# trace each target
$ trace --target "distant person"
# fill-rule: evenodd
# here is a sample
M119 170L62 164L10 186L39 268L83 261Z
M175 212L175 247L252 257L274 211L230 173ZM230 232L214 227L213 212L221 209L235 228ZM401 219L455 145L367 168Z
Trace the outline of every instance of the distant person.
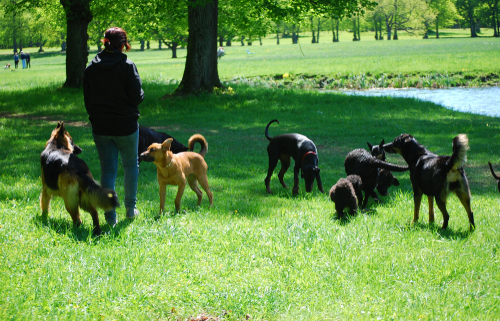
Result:
M217 51L217 55L218 59L222 58L225 54L224 48L222 47L223 46L219 47Z
M21 50L21 55L20 55L22 63L22 68L25 69L26 67L26 54L22 51Z
M123 53L124 48L128 51L131 47L127 40L127 33L122 28L109 28L105 33L102 42L105 48L90 62L85 71L83 89L85 106L91 123L94 140L99 156L101 168L101 181L102 187L109 188L114 190L118 164L118 154L121 154L122 164L124 172L124 182L126 217L132 219L139 215L139 211L136 209L139 168L138 164L139 114L138 105L144 100L144 93L141 80L135 64ZM105 218L109 225L114 226L117 222L116 211L105 212Z
M26 54L26 60L27 68L31 68L30 61L30 55L28 51Z
M16 51L14 55L15 69L19 68L18 67L19 57Z

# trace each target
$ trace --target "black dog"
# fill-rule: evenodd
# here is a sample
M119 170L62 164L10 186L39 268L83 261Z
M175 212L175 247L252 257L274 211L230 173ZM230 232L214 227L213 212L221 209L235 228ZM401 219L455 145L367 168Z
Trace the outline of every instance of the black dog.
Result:
M500 177L495 174L492 166L490 162L488 162L491 172L493 176L497 182L498 188L498 189L500 193Z
M170 150L175 154L178 153L188 151L188 148L171 136L167 134L162 132L158 132L148 127L144 127L140 126L139 131L138 155L139 155L146 151L151 144L156 143L162 144L166 140L169 138L173 139ZM141 160L139 157L139 164Z
M335 208L339 219L343 217L344 208L348 208L350 215L357 213L358 208L358 204L361 205L363 187L361 178L357 175L350 175L345 178L340 178L337 182L330 190L330 198L335 204Z
M267 125L265 131L265 136L270 142L267 148L269 159L269 164L268 173L265 179L265 184L268 193L272 193L269 185L272 174L279 160L281 161L281 169L278 175L280 182L285 189L287 186L283 180L285 174L289 167L291 162L290 158L293 158L295 162L294 171L294 183L292 191L293 195L298 194L299 186L299 171L301 171L302 177L305 181L305 186L306 192L311 192L313 187L314 180L316 179L319 190L324 193L323 187L320 177L320 170L318 167L318 159L316 146L312 141L303 135L294 133L281 135L271 138L268 133L269 126L274 122L280 123L276 120L272 120Z
M391 164L374 157L370 153L363 149L356 149L347 154L344 164L347 175L360 175L363 185L363 190L365 193L364 199L362 204L362 208L366 208L368 202L368 198L371 196L376 200L378 200L377 196L374 190L376 188L382 196L386 196L388 192L388 188L392 185L399 186L399 182L392 174L390 170L400 172L406 171L410 168Z
M460 134L453 139L453 154L450 156L439 156L430 152L420 144L410 134L402 134L394 139L393 143L385 144L384 147L385 151L391 153L398 153L403 157L409 166L410 170L410 177L414 194L414 223L418 221L421 201L423 194L427 195L429 207L429 222L434 222L434 218L433 199L435 198L438 206L443 216L443 229L447 228L449 219L449 215L446 208L446 201L450 192L454 192L460 200L468 215L471 230L475 227L473 213L471 209L470 202L471 196L468 182L463 166L466 161L466 153L469 141L465 134Z
M371 145L368 141L367 144L370 150L372 156L379 159L383 161L386 161L385 151L383 148L383 147L385 143L384 138L379 145Z

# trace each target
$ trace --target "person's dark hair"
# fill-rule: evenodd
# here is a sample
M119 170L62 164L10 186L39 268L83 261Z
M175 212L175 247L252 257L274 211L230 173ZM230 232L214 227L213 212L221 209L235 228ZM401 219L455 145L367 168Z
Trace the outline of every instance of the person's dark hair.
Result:
M115 50L121 51L122 46L124 45L126 49L125 51L129 51L131 47L127 39L127 33L121 28L117 27L113 27L106 30L104 34L104 39L101 40L105 48L108 50L117 49Z

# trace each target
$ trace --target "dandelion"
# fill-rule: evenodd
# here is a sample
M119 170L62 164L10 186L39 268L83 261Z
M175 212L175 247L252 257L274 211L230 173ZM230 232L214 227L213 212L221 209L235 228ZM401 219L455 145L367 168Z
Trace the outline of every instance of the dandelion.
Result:
M285 73L284 75L283 73L283 78L289 78L290 74L289 76L289 73Z

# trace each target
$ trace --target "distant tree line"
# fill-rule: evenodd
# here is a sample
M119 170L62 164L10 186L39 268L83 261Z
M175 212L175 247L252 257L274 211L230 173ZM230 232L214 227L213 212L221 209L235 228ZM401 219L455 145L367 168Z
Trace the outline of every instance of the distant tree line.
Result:
M353 41L361 41L361 31L375 31L376 40L398 40L398 30L426 37L432 32L438 37L440 28L453 26L471 29L471 37L477 37L481 27L493 27L495 38L500 35L498 0L283 0L279 1L259 0L129 0L120 2L108 0L0 0L0 48L12 48L15 53L28 46L38 46L40 53L46 47L60 46L61 51L66 51L66 87L80 87L90 48L101 49L100 40L108 26L119 26L127 30L130 40L140 42L140 49L157 48L170 48L173 58L177 57L176 49L185 45L187 54L184 76L176 93L183 94L223 87L218 77L216 47L222 46L262 44L262 37L275 35L277 44L287 39L293 43L298 43L300 33L312 33L312 42L319 43L321 31L332 30L332 38L320 40L338 42L339 30L347 30L353 33Z

